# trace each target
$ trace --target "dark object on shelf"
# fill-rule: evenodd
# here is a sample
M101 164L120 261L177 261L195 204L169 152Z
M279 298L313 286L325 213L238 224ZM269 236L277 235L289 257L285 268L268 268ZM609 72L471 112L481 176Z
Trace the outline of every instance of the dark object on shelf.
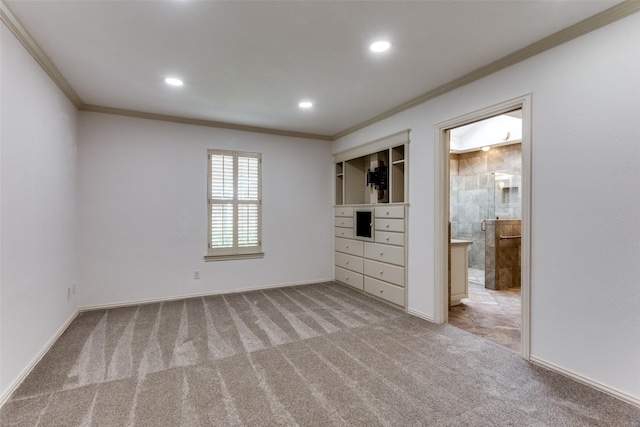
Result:
M373 185L375 189L380 190L388 190L388 167L383 165L378 167L373 170L368 170L367 175L367 185Z

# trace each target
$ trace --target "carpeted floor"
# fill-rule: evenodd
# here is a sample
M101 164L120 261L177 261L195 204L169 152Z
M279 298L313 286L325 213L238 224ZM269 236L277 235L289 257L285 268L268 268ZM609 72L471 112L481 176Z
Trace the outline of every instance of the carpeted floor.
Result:
M0 426L214 426L231 425L264 426L286 425L315 426L412 426L417 425L460 426L528 425L543 426L627 425L640 427L640 409L526 362L515 352L451 326L431 324L341 285L329 283L96 311L81 313L0 411Z

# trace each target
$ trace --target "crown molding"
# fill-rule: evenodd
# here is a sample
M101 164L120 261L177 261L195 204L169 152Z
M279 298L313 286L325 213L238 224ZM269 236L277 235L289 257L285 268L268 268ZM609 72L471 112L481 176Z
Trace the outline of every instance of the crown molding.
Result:
M4 2L0 0L0 20L5 23L11 31L41 67L49 76L76 108L79 108L82 104L81 99L37 43Z
M628 16L640 11L640 0L626 0L617 5L531 44L504 57L472 71L392 109L363 122L342 131L332 136L334 141L345 136L395 115L399 113L466 85L553 48Z
M333 135L325 135L291 131L207 120L151 113L85 104L33 38L4 2L0 0L0 18L7 26L37 62L78 110L96 112L195 125L310 139L333 141L390 117L475 81L595 30L632 14L640 11L640 0L626 0L604 11L531 44L513 53L477 69L383 113Z
M332 137L328 135L315 134L277 129L245 125L223 122L208 120L153 113L109 107L94 105L82 104L78 109L81 111L94 112L131 117L154 120L176 123L218 128L282 136L329 141L332 141Z
M326 135L291 131L208 120L188 118L184 117L151 113L93 105L85 104L36 41L8 7L3 0L0 0L0 20L5 23L10 30L75 107L80 111L87 111L164 121L185 124L219 128L291 137L330 141L332 141L332 136Z

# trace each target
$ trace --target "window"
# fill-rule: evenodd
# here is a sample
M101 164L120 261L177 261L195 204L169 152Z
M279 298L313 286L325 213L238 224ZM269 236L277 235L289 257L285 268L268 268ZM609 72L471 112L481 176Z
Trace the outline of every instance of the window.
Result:
M216 150L208 150L208 217L209 221L208 232L208 252L205 260L254 258L263 256L261 245L261 154Z

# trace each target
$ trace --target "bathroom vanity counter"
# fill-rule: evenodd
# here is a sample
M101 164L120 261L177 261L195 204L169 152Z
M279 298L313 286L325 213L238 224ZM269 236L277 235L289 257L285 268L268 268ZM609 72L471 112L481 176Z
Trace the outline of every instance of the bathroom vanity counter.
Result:
M450 244L451 246L451 270L450 274L451 278L451 306L460 304L460 299L468 297L468 248L473 242L469 240L452 239Z
M454 246L467 246L473 244L473 241L469 240L453 239L451 241L451 245Z

